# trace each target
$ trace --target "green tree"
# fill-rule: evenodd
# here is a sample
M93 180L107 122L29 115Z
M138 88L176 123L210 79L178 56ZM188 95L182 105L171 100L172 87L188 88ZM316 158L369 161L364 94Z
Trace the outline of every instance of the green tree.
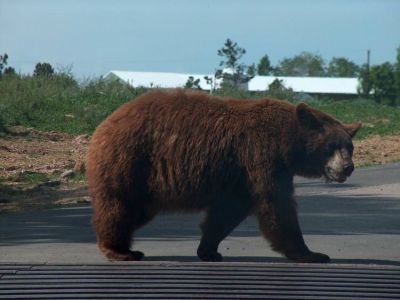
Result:
M369 97L372 89L372 84L373 86L371 75L370 68L368 64L363 64L360 68L358 77L359 83L358 90L358 94L364 97Z
M6 67L3 72L4 76L7 76L16 75L16 72L14 68L12 67Z
M252 72L255 73L252 67L247 66L239 61L247 51L243 48L239 47L237 43L229 39L227 39L224 45L224 47L218 50L218 54L222 59L218 65L223 69L218 69L215 74L216 78L223 78L223 87L227 87L236 89L241 87L241 85L247 83L255 75L250 73Z
M327 71L327 76L332 77L357 77L359 72L360 68L358 65L351 61L343 57L333 57L328 66Z
M294 100L295 98L295 94L293 91L293 89L285 87L283 80L276 78L268 87L268 95L275 98L279 99Z
M269 75L272 73L273 69L270 62L268 55L264 55L260 60L257 66L257 74L263 76Z
M256 75L257 72L255 64L253 63L252 65L248 66L247 75L252 78Z
M268 91L282 91L286 88L285 87L283 83L283 80L281 80L277 78L268 86Z
M4 55L0 55L0 77L2 76L3 72L3 70L7 64L8 56L6 52Z
M209 87L209 90L210 94L213 94L215 87L216 83L215 76L211 77L209 76L205 76L203 77L206 83Z
M396 94L395 77L394 66L388 62L379 65L373 66L370 71L371 75L372 87L374 95L374 98L377 103L381 103L385 100L388 100L390 105L395 105L396 101Z
M45 62L43 63L37 63L35 67L34 74L34 76L45 76L49 77L53 75L54 74L54 70L51 64Z
M189 76L187 81L184 86L185 89L194 89L201 90L200 83L200 79L194 79L194 77L193 76Z
M322 57L318 55L308 52L303 52L298 55L292 58L286 58L281 61L275 71L275 75L288 76L325 76L325 63Z

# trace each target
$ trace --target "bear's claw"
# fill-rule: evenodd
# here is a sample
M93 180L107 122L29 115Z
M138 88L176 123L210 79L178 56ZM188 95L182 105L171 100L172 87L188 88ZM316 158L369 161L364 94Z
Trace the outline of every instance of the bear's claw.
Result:
M143 259L144 255L144 253L140 251L134 251L120 252L110 249L101 248L102 251L105 255L110 261L139 261Z
M289 258L289 259L298 263L326 263L330 262L330 257L327 255L321 253L313 252L310 251L310 252L304 255L295 257L296 258Z
M221 262L223 259L222 255L219 253L215 251L209 251L203 250L199 248L197 252L198 257L203 261L212 262Z
M143 259L144 255L144 253L140 251L130 251L129 258L131 258L127 260L130 260L135 261L139 261Z

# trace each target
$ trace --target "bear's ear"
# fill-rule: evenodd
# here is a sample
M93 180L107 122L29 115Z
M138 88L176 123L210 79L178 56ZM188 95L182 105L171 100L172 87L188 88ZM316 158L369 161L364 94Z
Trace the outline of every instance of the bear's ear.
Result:
M322 124L316 117L305 103L301 103L297 105L296 110L297 119L301 125L309 129L313 129L315 130L322 129L323 125Z
M352 138L354 137L360 128L362 128L362 123L358 122L357 123L349 124L345 124L344 127L345 129Z

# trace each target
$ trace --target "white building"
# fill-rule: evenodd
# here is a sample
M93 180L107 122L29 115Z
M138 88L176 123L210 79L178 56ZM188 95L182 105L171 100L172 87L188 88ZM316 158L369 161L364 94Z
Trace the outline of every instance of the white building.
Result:
M105 79L118 79L122 81L127 83L133 87L161 88L175 88L184 87L190 76L191 76L195 79L200 79L199 84L201 88L205 90L209 90L210 86L203 77L206 76L210 76L206 74L189 74L177 73L155 72L142 72L120 71L110 71L102 77Z
M282 80L283 85L287 88L291 88L294 92L310 94L332 94L357 95L358 78L343 78L321 77L292 77L270 76L256 76L249 81L247 86L249 91L266 91L271 83L276 79ZM174 73L152 72L109 71L104 77L106 79L117 79L127 83L134 87L161 88L176 88L183 87L191 75L195 80L200 79L199 85L204 90L210 90L211 87L204 78L206 76L213 78L212 74L192 74Z
M358 78L345 78L323 77L297 77L255 76L248 84L248 89L251 91L260 91L267 90L269 85L276 79L282 80L282 84L287 88L291 88L295 92L299 93L318 94L346 94L353 95L357 94Z

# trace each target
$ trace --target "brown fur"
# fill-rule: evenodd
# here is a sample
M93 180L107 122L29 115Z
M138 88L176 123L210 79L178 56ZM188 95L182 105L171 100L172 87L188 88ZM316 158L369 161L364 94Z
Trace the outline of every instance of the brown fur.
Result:
M330 260L327 255L310 252L304 242L297 218L296 207L293 197L293 175L298 174L310 177L323 176L323 167L329 156L320 149L329 140L345 139L347 129L337 121L326 115L303 105L295 106L287 102L278 100L244 101L214 97L201 93L176 90L149 92L124 105L116 111L98 127L92 138L87 164L87 172L94 211L93 221L100 249L110 260L138 260L144 255L140 252L130 250L133 233L161 211L188 211L207 210L207 216L201 227L203 233L198 250L199 257L204 260L217 261L223 259L217 251L219 243L245 218L253 212L258 216L261 231L275 249L295 261L323 262Z

